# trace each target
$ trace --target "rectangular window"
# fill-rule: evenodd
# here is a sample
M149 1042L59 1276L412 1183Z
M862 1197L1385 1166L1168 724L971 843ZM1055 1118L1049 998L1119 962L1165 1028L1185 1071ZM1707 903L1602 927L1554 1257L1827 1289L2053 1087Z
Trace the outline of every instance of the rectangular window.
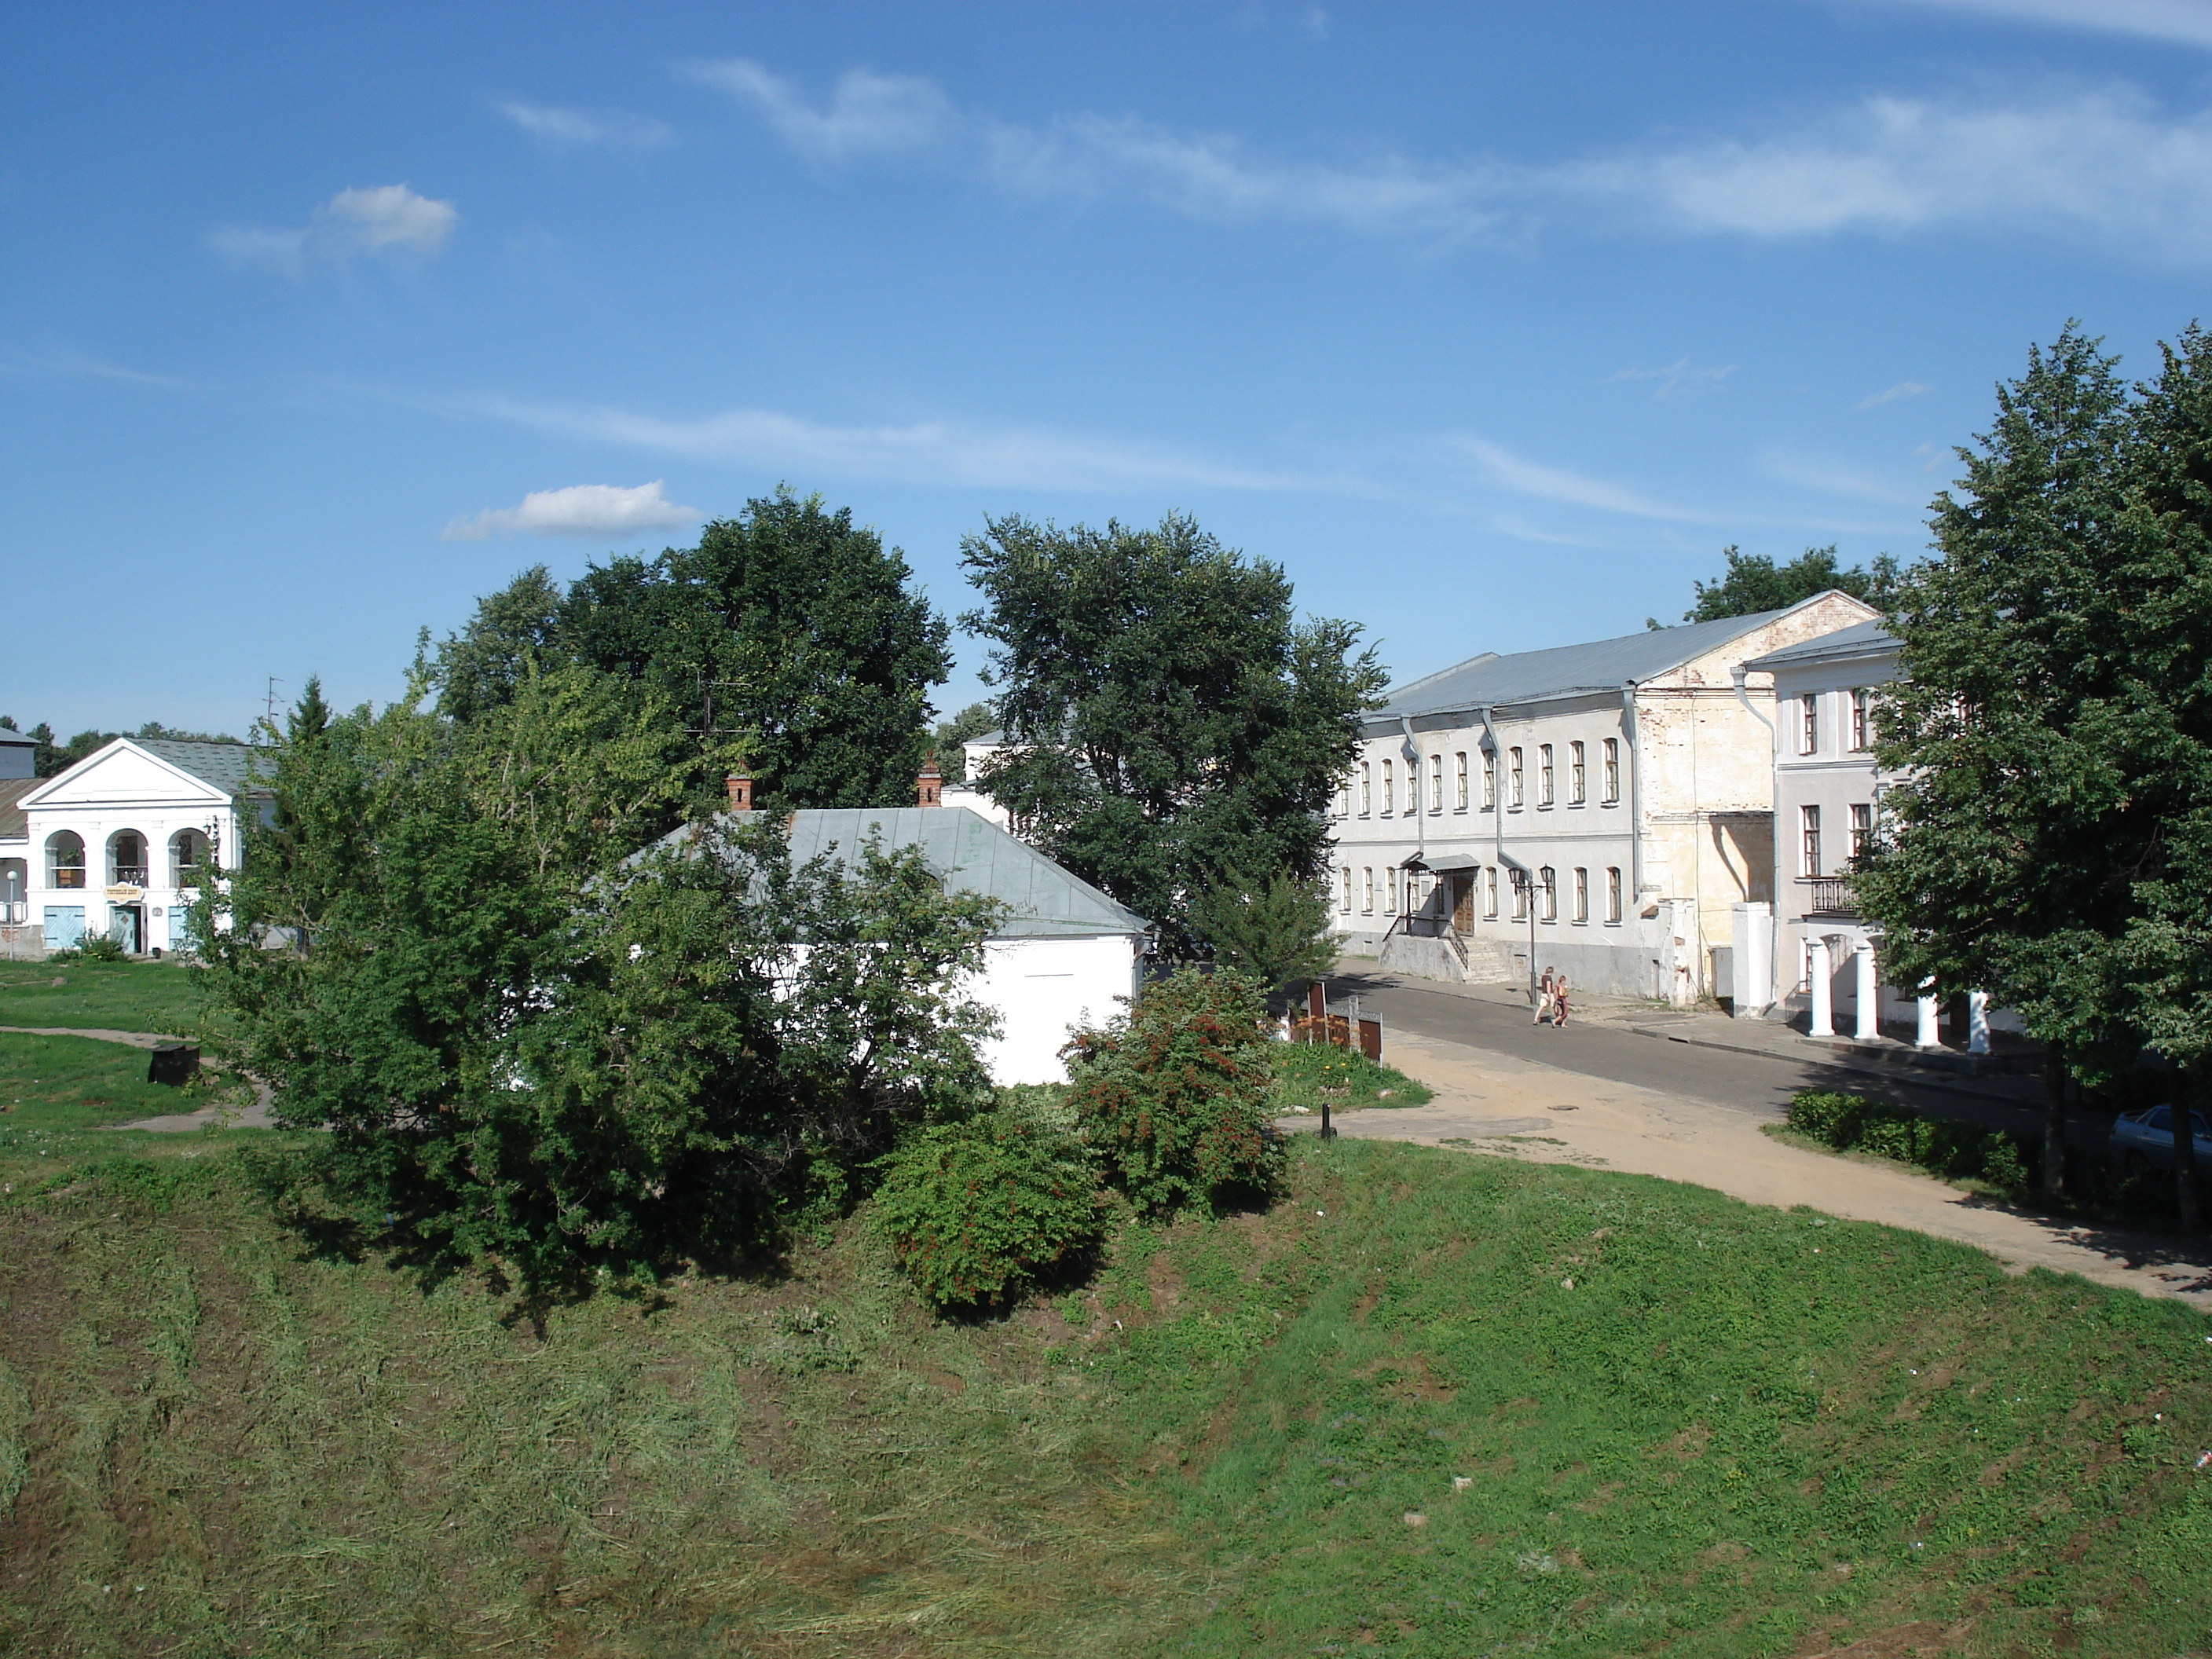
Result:
M1530 898L1528 878L1525 871L1517 869L1510 872L1513 892L1512 920L1517 923L1528 921Z
M1623 913L1623 892L1620 870L1617 867L1608 867L1607 871L1607 898L1606 920L1610 925L1621 923Z
M1572 920L1577 923L1587 923L1589 916L1589 871L1584 867L1576 867L1572 872Z
M1455 810L1461 811L1468 811L1469 793L1468 755L1462 750L1455 756Z
M1370 763L1362 761L1359 770L1359 814L1363 817L1370 816L1371 810L1371 768Z
M1432 813L1443 811L1443 757L1439 753L1430 757L1431 795L1430 810Z
M1349 914L1352 908L1353 879L1351 867L1346 866L1340 869L1340 908L1341 913Z
M1820 844L1820 811L1818 805L1808 805L1801 807L1801 874L1807 877L1817 877L1823 874Z
M1870 695L1868 688L1853 689L1850 694L1851 747L1854 751L1863 752L1871 749Z
M1541 806L1551 806L1554 800L1553 746L1547 743L1539 747L1539 787L1538 804Z
M1363 869L1362 897L1362 913L1372 915L1374 908L1374 872L1372 867L1366 867Z
M1620 798L1620 739L1607 738L1603 741L1602 750L1603 778L1603 800L1607 804L1617 803Z
M1381 762L1381 777L1382 813L1385 816L1393 815L1395 806L1395 787L1394 762L1386 758Z
M1397 899L1398 872L1394 869L1386 869L1383 872L1383 893L1384 912L1387 915L1396 914Z
M1862 803L1850 805L1850 851L1851 858L1856 860L1867 851L1873 836L1873 808L1871 804Z
M1352 787L1348 779L1339 789L1336 794L1333 808L1333 815L1339 819L1349 817L1352 795Z
M1523 750L1516 746L1509 750L1509 805L1516 809L1523 805Z
M1586 750L1583 742L1576 741L1570 744L1570 805L1579 805L1584 804L1586 798Z
M1817 693L1806 693L1801 699L1800 745L1799 753L1806 755L1816 754L1819 750L1819 697Z
M1540 872L1541 908L1540 914L1540 920L1547 923L1556 922L1558 912L1558 888L1556 871L1551 866L1541 866Z
M1494 750L1485 750L1483 753L1483 773L1481 809L1486 811L1494 810L1496 803L1497 758Z
M1497 920L1499 914L1498 874L1497 866L1492 866L1486 868L1483 873L1484 889L1484 915L1486 920Z

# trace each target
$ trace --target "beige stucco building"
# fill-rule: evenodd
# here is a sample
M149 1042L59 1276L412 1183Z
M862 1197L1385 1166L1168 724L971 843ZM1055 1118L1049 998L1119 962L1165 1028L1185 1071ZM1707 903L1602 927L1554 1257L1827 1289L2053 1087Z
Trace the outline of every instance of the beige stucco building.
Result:
M1378 954L1389 968L1438 977L1516 981L1548 965L1587 990L1691 1003L1714 990L1714 947L1729 947L1734 905L1771 901L1774 859L1772 692L1766 676L1739 690L1736 671L1752 659L1873 619L1869 606L1832 591L1784 610L1542 651L1484 655L1394 689L1364 721L1360 754L1335 801L1332 878L1337 932L1349 951Z

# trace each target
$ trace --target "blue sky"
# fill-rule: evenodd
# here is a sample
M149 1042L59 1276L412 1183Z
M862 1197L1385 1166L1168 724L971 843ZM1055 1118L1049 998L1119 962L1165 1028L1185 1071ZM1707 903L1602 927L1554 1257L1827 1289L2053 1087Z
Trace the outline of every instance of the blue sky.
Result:
M1400 676L1472 655L1602 636L1680 613L1727 543L1782 556L1832 540L1850 562L1923 546L1925 504L2028 349L2078 315L2141 374L2203 303L2212 259L2212 0L1767 0L1667 5L709 6L48 7L15 14L0 104L0 474L8 643L0 647L0 712L58 726L243 726L315 671L341 702L396 695L419 627L445 633L517 570L689 542L698 523L787 481L878 527L948 612L969 603L957 550L988 514L1146 522L1185 509L1227 543L1285 563L1310 610L1361 620ZM965 638L947 709L973 697L979 648Z

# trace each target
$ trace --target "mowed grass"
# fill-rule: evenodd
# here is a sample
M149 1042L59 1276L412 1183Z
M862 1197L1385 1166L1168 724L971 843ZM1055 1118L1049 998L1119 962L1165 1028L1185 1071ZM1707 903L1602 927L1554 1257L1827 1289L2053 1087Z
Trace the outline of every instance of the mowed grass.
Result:
M34 1036L0 1032L0 1133L84 1129L160 1115L191 1111L202 1102L180 1089L148 1083L149 1052L122 1043L88 1038Z
M1394 1068L1367 1059L1357 1050L1328 1045L1291 1042L1279 1045L1271 1052L1275 1074L1275 1103L1278 1112L1318 1111L1325 1099L1334 1112L1374 1107L1392 1108L1421 1105L1433 1098L1433 1091Z
M890 1275L860 1224L771 1279L676 1282L653 1308L607 1299L532 1313L472 1283L423 1287L330 1224L280 1228L231 1146L276 1146L274 1137L222 1135L198 1158L113 1159L37 1198L0 1200L0 1492L19 1486L0 1543L0 1650L32 1654L1221 1654L1572 1652L1791 1656L1881 1636L1881 1652L2171 1654L2206 1650L2212 1513L2192 1463L2212 1434L2212 1324L2188 1310L2038 1273L2014 1279L1965 1248L1636 1177L1381 1143L1297 1141L1291 1195L1269 1213L1123 1231L1091 1285L995 1322L940 1324Z
M188 966L172 961L156 963L0 963L0 1025L115 1030L185 1036L197 1033L204 1020L203 1000Z

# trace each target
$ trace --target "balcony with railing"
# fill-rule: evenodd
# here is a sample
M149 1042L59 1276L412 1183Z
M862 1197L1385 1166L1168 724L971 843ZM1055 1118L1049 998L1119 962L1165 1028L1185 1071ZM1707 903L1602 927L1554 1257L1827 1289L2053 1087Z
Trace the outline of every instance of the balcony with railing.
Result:
M118 862L113 867L113 884L145 888L149 884L149 869L143 863L129 864Z
M1860 913L1850 878L1846 876L1799 877L1798 886L1804 902L1804 915L1809 918L1855 920Z

